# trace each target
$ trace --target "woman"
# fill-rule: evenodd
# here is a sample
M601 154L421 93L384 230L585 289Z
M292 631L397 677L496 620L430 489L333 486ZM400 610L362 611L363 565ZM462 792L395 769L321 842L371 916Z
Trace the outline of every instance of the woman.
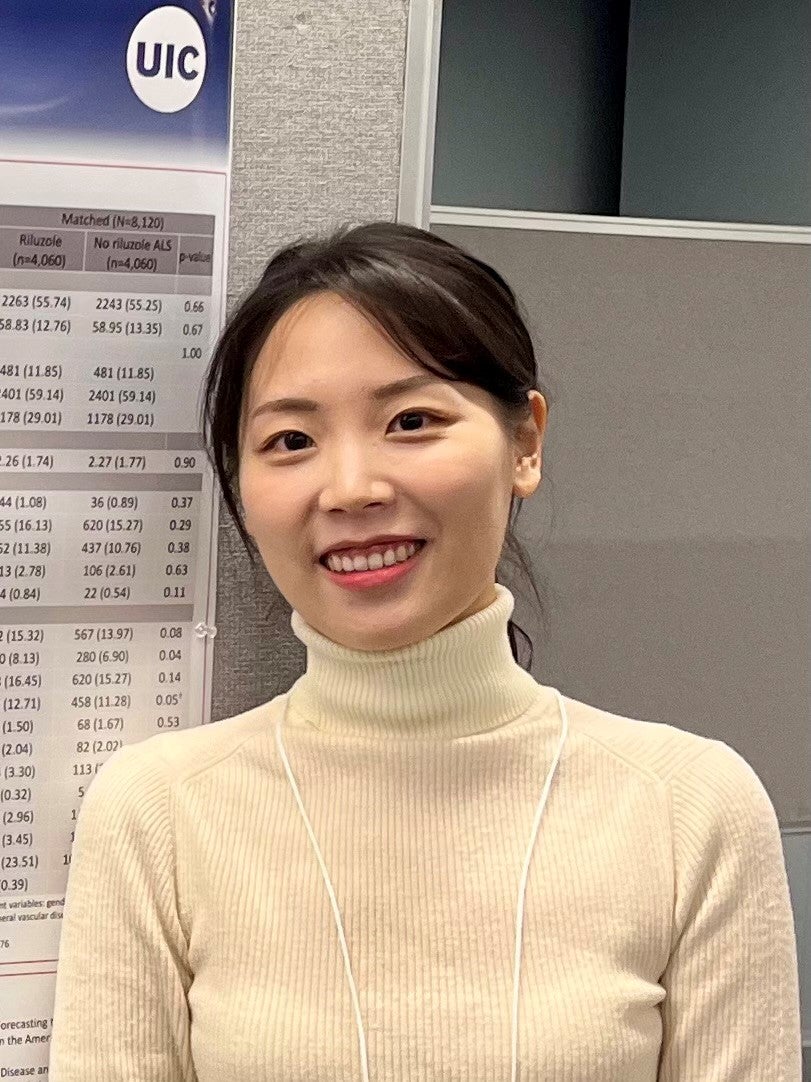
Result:
M667 725L618 717L537 683L516 659L512 593L495 578L513 505L538 489L548 402L536 386L535 353L510 289L494 270L435 236L407 226L376 223L283 249L222 333L207 379L204 428L228 508L292 610L291 629L307 648L307 669L288 692L238 717L128 745L112 756L86 793L76 833L58 970L51 1066L51 1082L204 1082L406 1080L672 1082L798 1082L801 1066L796 942L778 825L768 794L749 765L729 746Z

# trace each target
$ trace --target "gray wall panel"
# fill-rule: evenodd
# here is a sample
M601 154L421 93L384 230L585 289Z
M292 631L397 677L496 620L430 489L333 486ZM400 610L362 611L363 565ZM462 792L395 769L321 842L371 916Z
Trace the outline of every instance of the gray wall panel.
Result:
M274 250L298 235L373 218L395 219L398 184L407 13L408 1L342 0L328 4L303 4L284 1L239 0L236 40L233 165L228 290L230 307L254 282ZM253 572L233 528L221 514L212 705L212 720L229 716L286 690L304 668L304 649L289 630L289 607L261 567Z
M541 384L552 382L542 486L520 512L516 531L531 555L536 576L548 591L549 638L534 615L534 598L518 572L509 584L518 594L515 617L536 642L533 674L577 698L624 715L670 724L728 742L753 765L769 791L783 825L811 822L811 726L809 722L809 361L808 248L800 245L692 240L434 225L431 230L468 248L502 272L524 301L538 350Z

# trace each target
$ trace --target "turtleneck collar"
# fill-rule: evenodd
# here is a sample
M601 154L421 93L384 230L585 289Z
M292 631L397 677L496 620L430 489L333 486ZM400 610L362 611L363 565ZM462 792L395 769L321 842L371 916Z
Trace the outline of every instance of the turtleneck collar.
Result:
M467 736L501 727L526 712L540 698L555 703L554 692L540 684L512 658L507 626L516 601L508 588L496 582L496 599L487 607L417 643L385 652L352 649L328 639L306 623L295 609L291 616L291 630L307 649L307 669L288 691L288 716L290 720L336 736L433 738L446 739Z

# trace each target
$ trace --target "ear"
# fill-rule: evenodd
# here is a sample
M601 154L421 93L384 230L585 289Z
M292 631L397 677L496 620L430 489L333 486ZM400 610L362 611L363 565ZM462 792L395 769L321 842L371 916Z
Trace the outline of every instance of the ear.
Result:
M542 447L548 415L548 408L544 396L538 391L533 389L527 392L532 411L531 416L521 423L516 432L517 455L513 488L514 495L525 499L534 493L540 483L542 471Z

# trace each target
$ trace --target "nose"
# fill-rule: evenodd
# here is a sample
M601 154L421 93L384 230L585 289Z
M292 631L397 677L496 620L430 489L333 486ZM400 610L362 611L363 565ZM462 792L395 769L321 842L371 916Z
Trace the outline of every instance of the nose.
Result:
M372 505L389 503L393 497L393 486L380 469L380 462L369 448L357 448L347 443L331 457L319 500L321 510L342 509L348 511L355 511Z

